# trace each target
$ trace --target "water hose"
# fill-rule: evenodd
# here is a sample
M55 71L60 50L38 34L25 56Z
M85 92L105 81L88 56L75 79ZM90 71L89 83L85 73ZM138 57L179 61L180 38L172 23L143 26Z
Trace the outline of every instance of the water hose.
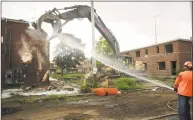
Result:
M174 113L168 114L155 117L154 117L150 119L147 120L153 120L162 118L171 116L176 115L178 115L177 111L179 110L176 109L171 107L170 104L171 102L178 101L176 100L171 100L167 102L167 107L172 110L176 112Z
M171 116L176 115L178 115L177 110L177 109L171 107L170 104L171 102L178 101L176 100L171 100L167 102L167 107L172 110L176 112L174 113L172 113L158 116L147 119L149 120L153 120L160 119Z
M160 119L171 116L176 115L178 114L176 113L169 113L171 114L167 114L154 117L146 119L144 120L153 120Z
M172 108L170 105L171 102L178 101L176 100L171 100L167 102L167 107L176 112L177 112L177 109Z

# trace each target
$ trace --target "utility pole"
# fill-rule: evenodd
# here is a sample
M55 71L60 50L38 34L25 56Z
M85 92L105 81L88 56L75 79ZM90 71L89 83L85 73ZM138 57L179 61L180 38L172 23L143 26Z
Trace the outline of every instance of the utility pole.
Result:
M96 55L95 54L95 25L94 10L94 3L95 2L91 1L91 15L92 29L92 54ZM94 57L92 57L92 70L94 77L93 81L92 88L95 87L97 87L96 75L97 71L96 65L96 61Z
M155 18L155 42L157 45L157 30L156 21L156 17L160 16L158 15L152 17Z
M96 54L95 53L95 25L94 12L94 3L95 2L91 1L91 15L92 29L92 53ZM92 67L93 69L92 70L95 75L96 73L96 59L95 61L94 57L92 57Z

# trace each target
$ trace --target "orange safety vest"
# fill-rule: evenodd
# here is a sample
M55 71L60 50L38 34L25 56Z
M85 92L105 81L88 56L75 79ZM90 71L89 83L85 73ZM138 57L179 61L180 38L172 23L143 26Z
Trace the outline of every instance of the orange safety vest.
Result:
M193 92L192 87L193 86L192 83L193 85L192 80L192 71L186 71L179 73L179 74L176 79L174 86L174 88L177 88L178 90L178 94L185 96L192 97L193 95L193 94L192 90Z

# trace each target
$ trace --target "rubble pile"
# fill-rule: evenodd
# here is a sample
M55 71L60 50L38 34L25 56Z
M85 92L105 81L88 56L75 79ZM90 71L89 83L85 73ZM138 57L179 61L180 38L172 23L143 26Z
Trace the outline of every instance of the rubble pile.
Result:
M31 86L27 87L26 86L23 90L23 92L33 92L31 91L36 92L42 92L56 90L57 92L62 91L75 91L73 90L78 89L78 86L76 84L72 84L71 82L71 84L67 83L64 82L66 81L57 80L53 80L52 82L51 80L49 86L40 87L32 88Z
M2 98L8 98L14 95L30 96L37 95L59 95L64 94L62 95L71 94L79 94L80 92L80 87L75 84L69 83L65 83L64 81L58 80L50 80L50 85L48 86L39 86L35 87L31 86L24 87L21 89L11 89L3 90L1 96L2 94Z
M53 89L58 90L56 91L65 90L70 91L74 91L74 87L69 84L68 84L63 81L51 81L50 86L49 85L46 89L49 91Z

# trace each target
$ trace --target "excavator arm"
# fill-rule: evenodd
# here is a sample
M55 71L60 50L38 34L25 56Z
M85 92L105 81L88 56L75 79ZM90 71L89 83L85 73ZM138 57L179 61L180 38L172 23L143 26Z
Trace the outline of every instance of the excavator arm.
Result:
M59 33L61 33L62 29L63 26L70 21L77 18L78 19L88 18L88 19L91 23L91 9L89 6L85 5L74 5L76 6L66 7L62 9L58 9L54 8L53 10L47 12L39 18L36 25L36 29L40 31L40 32L45 34L46 32L41 28L42 22L46 22L51 24L54 30L53 31L55 32L52 37ZM119 45L115 37L112 32L108 29L100 17L97 14L95 9L94 11L95 26L97 29L107 41L110 46L112 49L116 57L120 57L120 52ZM59 10L70 10L68 11L61 13L60 14ZM62 25L61 20L63 20L65 21Z

